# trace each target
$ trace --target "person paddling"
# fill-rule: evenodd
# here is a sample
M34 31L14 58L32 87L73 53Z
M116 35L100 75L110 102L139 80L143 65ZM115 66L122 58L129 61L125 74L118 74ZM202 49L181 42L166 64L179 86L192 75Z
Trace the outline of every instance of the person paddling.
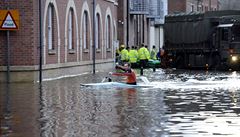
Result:
M116 72L109 72L110 75L119 76L127 76L126 82L127 84L136 85L137 83L136 79L136 75L133 69L131 69L131 67L129 63L125 63L124 66L118 65L116 65L116 69L119 69L123 71L123 72L118 73Z

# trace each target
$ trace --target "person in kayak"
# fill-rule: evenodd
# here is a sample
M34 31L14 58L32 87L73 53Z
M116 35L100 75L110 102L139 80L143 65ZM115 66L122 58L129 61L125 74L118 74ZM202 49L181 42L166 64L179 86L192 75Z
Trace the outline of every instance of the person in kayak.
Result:
M135 85L137 84L136 79L136 75L133 69L132 70L129 63L125 63L124 66L118 65L116 65L116 69L119 69L123 71L124 72L118 72L120 73L114 72L110 72L111 75L118 76L127 76L126 83L128 84Z

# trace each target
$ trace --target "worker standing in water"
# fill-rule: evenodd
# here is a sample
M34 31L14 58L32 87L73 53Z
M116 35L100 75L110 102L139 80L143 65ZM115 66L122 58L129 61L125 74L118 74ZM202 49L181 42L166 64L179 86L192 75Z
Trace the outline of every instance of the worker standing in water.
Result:
M138 51L138 55L140 63L140 67L143 68L145 68L147 64L148 56L147 50L144 45L145 44L141 44L141 47Z
M157 54L155 45L154 44L150 53L150 59L155 60L157 60Z
M138 53L133 45L130 51L129 49L129 63L130 63L132 68L136 68L137 66L138 57Z
M130 47L127 47L127 49L125 49L125 45L121 45L120 50L121 61L120 64L124 64L128 62L129 58L128 54L128 50L126 50Z

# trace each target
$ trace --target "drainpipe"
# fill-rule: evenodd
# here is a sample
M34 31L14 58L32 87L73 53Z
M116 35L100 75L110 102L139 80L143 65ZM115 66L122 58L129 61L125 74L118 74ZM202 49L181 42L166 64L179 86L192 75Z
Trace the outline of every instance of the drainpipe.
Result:
M126 44L128 48L129 44L129 0L127 0L127 6L126 4L127 8L127 33L126 36L127 34L126 38L127 36L126 42L127 40Z
M96 0L93 0L93 52L92 50L93 54L93 74L95 74L95 64L96 60L95 62L96 58L95 52L96 50L96 44L95 46L96 42L96 23L95 25L96 21L96 17L95 13L96 7Z

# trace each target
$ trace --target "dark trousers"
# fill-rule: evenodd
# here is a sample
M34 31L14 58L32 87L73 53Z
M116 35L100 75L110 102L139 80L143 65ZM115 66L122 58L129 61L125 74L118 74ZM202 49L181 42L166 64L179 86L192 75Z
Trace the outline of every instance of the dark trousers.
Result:
M131 68L137 68L137 63L131 63Z
M144 60L140 60L140 67L146 68L147 64L147 60L145 58Z

